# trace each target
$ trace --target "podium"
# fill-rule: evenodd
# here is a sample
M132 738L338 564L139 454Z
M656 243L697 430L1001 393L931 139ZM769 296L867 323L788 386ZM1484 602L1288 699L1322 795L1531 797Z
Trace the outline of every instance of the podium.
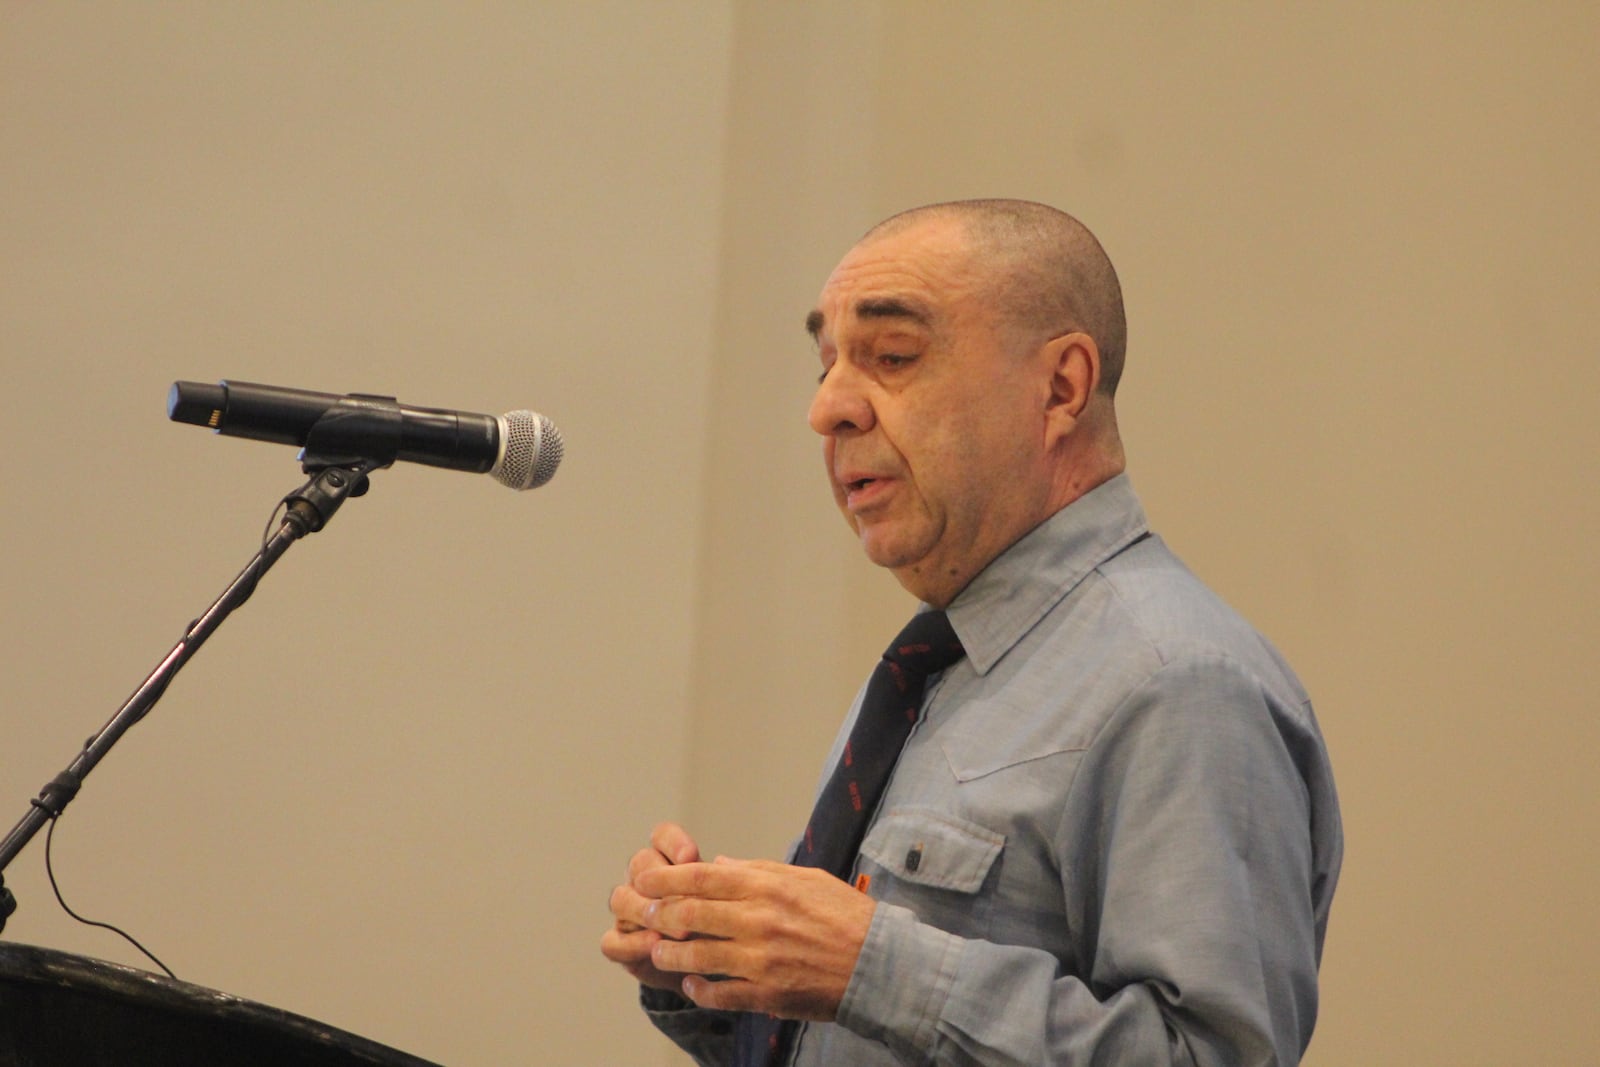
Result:
M37 947L0 943L0 1067L380 1067L438 1067L427 1061L294 1014L195 985L119 965Z

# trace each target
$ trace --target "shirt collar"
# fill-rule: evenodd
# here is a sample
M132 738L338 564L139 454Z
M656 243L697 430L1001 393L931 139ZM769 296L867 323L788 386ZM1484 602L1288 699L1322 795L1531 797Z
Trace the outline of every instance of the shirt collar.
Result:
M1119 474L1055 513L998 556L960 592L947 610L973 668L982 676L1088 574L1149 531L1148 520L1126 474Z

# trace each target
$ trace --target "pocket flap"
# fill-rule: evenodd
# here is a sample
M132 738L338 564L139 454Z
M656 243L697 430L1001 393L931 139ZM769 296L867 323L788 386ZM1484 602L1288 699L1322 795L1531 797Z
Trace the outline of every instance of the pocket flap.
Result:
M861 853L899 878L917 884L964 893L975 893L981 886L1005 842L1004 836L973 823L940 813L915 810L897 809L886 812L872 827L862 845Z

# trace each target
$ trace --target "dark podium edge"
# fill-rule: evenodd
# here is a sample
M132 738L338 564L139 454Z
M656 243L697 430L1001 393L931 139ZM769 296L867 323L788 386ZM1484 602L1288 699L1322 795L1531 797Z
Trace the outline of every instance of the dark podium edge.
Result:
M74 1067L78 1065L216 1063L244 1064L377 1065L384 1067L434 1067L438 1065L309 1018L218 991L130 967L50 949L0 942L0 1067Z

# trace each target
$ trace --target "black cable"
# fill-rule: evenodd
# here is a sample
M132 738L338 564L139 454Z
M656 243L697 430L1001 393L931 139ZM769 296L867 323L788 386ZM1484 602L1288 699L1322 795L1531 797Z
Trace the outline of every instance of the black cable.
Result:
M261 552L265 552L275 530L274 524L280 511L285 511L289 502L301 489L288 494L273 507L261 536ZM248 583L239 599L239 604L245 603L253 594L261 576L259 559L251 565ZM191 631L195 623L191 623Z
M77 913L66 903L58 886L53 869L51 850L53 834L59 816L52 816L47 832L45 850L46 869L50 884L58 902L70 917L85 925L107 929L122 937L153 962L172 979L177 980L175 973L163 962L125 931L111 924L87 919Z

